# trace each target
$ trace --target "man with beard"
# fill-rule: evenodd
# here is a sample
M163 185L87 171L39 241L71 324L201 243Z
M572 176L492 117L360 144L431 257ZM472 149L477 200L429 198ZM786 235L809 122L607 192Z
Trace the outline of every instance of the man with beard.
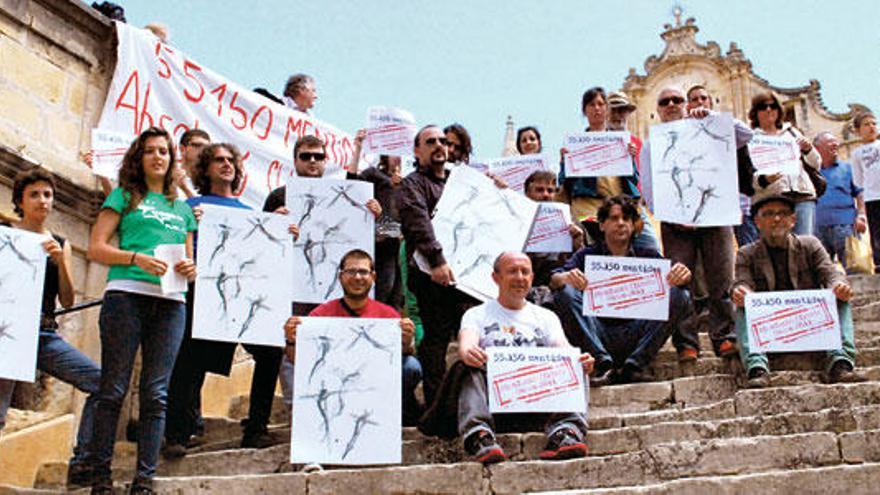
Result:
M369 293L376 279L373 261L369 254L362 250L356 249L345 254L340 262L338 276L344 294L342 298L323 303L308 313L309 317L393 318L400 319L400 326L402 333L402 347L403 351L402 370L403 426L413 426L420 416L421 408L413 392L421 379L421 367L418 360L413 355L415 351L414 339L415 333L415 326L409 318L402 318L394 308L370 298ZM295 361L296 329L302 321L300 317L294 316L287 320L284 327L286 340L286 355L290 362Z

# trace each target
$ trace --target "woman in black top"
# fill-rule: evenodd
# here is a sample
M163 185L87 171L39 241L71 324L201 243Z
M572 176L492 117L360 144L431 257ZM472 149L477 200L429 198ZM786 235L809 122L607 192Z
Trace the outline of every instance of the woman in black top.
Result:
M85 485L90 481L91 468L85 462L86 452L93 428L93 420L96 402L94 393L99 389L100 369L93 361L61 338L56 332L58 325L55 319L56 299L66 308L74 304L74 290L71 272L71 247L63 238L50 232L46 225L46 220L53 207L55 186L52 176L43 169L35 168L17 175L12 196L15 212L22 219L13 225L4 225L48 236L43 246L48 255L44 283L37 362L38 369L67 383L88 394L81 417L76 443L68 472L68 484ZM0 379L0 430L5 424L5 419L14 387L15 381Z

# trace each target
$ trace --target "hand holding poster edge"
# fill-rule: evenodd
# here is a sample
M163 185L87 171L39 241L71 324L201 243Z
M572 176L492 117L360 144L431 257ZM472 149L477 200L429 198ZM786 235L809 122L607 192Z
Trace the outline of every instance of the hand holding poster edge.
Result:
M587 255L583 270L588 282L583 294L583 315L592 316L669 321L670 288L667 278L671 268L671 260L660 258L614 257L616 256Z
M586 413L588 405L589 387L580 359L581 355L580 350L570 347L490 347L485 350L488 355L486 366L489 391L489 404L491 413L504 413L525 412L532 413L565 412Z
M762 353L771 352L796 352L836 350L842 347L836 297L831 289L781 291L769 292L750 292L746 294L744 307L750 352Z
M628 149L631 138L630 132L625 131L609 131L605 132L593 132L573 134L566 134L563 147L569 151L564 155L564 168L566 177L630 176L633 172L632 158Z

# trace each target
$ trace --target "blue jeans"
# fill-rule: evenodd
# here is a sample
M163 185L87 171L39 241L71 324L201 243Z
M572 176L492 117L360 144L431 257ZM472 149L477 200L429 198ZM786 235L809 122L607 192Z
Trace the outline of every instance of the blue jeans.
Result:
M641 218L643 222L643 227L640 233L634 236L632 240L633 247L637 249L652 250L659 252L662 252L660 243L653 226L646 212L646 207L643 206L639 208Z
M403 355L402 360L402 417L404 426L416 425L421 415L421 407L415 396L415 390L422 377L422 371L421 366L417 358L411 355Z
M690 312L690 296L687 290L672 286L670 293L669 321L637 320L628 320L618 319L619 325L609 325L607 320L592 316L583 316L583 292L567 285L557 293L557 306L563 313L562 322L571 343L590 353L595 358L597 367L615 367L620 368L625 365L643 371L654 358L673 331Z
M823 246L833 261L836 255L839 262L846 268L846 242L847 238L853 235L853 228L852 224L845 224L841 225L825 225L818 228L818 236Z
M89 394L84 404L71 464L82 464L85 460L87 447L92 435L96 402L96 393L99 388L101 370L92 360L65 341L53 330L40 329L37 359L37 368L85 393ZM11 400L15 382L10 380L0 380L0 431L5 424L5 418Z
M139 388L139 433L136 474L136 479L145 480L154 477L165 425L167 390L177 354L184 334L185 318L185 303L145 295L115 291L105 292L99 319L101 343L102 369L100 388L98 394L93 437L88 460L94 466L99 477L109 477L121 405L128 389L137 350L142 346L142 366Z
M826 355L826 363L825 368L826 374L835 363L840 360L844 360L855 367L855 351L854 328L850 304L837 300L837 308L840 326L842 345L841 349L828 351ZM738 308L736 315L736 329L740 352L741 362L747 372L754 368L761 368L769 372L768 358L766 354L750 352L749 347L748 333L744 309Z
M742 217L742 222L740 225L734 226L734 233L738 246L742 247L758 240L759 238L759 233L751 215L743 214Z
M816 200L800 201L795 206L796 222L793 231L794 234L799 235L816 235L815 217L816 205Z

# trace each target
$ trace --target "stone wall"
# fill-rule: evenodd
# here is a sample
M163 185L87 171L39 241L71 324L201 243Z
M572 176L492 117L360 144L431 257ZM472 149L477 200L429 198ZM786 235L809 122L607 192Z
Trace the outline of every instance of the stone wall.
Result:
M115 63L114 34L109 21L82 2L73 0L0 0L0 107L0 213L12 215L11 188L14 177L20 171L39 165L54 173L57 184L55 213L50 217L50 228L70 241L74 253L73 270L77 302L101 297L107 268L86 260L89 232L101 201L95 179L79 158L82 151L89 148L90 129L96 125ZM23 387L24 393L17 394L27 406L57 415L78 410L80 401L71 388L49 379L41 379L35 387ZM94 358L98 359L97 310L91 309L60 318L62 335Z

